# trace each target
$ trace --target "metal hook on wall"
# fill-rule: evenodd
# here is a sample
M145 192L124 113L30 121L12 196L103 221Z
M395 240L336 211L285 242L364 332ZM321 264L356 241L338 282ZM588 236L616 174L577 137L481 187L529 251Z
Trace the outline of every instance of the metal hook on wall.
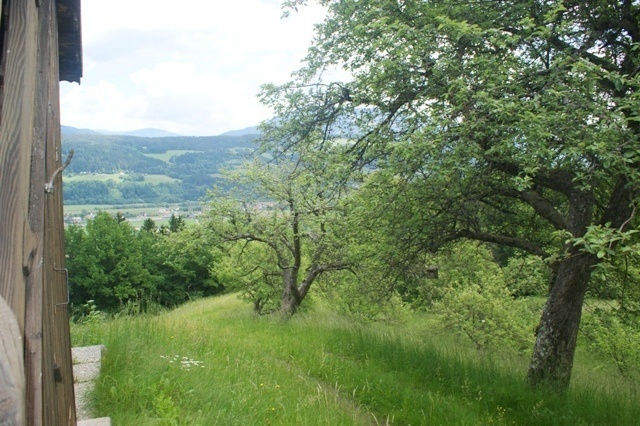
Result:
M70 303L70 298L69 277L69 273L67 268L60 268L62 269L56 268L56 266L54 262L53 270L57 272L63 272L65 273L65 277L67 293L67 301L63 303L59 303L55 304L54 309L54 313L58 306L63 306L67 307Z
M64 164L54 171L54 172L47 183L45 185L45 193L49 194L54 192L54 181L57 175L63 171L69 164L74 154L74 150L72 149L69 153L67 158Z

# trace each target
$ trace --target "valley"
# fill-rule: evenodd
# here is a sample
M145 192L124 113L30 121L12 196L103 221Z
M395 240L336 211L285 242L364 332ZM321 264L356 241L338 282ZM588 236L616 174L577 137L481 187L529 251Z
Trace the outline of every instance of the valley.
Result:
M65 215L66 223L82 223L96 212L101 210L122 212L135 226L149 217L161 224L168 214L179 212L188 220L195 220L201 208L199 203L205 198L207 191L216 187L226 191L228 184L222 176L222 170L239 167L245 160L256 155L255 133L234 132L230 135L203 137L170 136L160 137L143 137L127 135L101 134L94 131L63 126L62 155L66 156L70 150L74 149L74 158L63 175ZM256 132L255 128L248 128L245 132Z

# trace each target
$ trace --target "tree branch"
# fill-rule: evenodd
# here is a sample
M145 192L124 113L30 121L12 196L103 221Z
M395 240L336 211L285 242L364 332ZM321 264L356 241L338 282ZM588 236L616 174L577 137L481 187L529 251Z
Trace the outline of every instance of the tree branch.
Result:
M534 190L520 191L510 189L500 190L502 195L512 198L520 199L525 202L534 209L537 214L548 222L558 230L565 230L567 225L564 217L549 200L543 197L539 192Z
M271 248L275 253L278 259L278 265L281 270L287 269L286 262L284 262L283 256L277 244L273 242L263 238L256 236L252 234L239 234L230 236L223 239L223 242L230 242L241 241L252 242L250 241L259 242L265 244Z
M531 176L532 181L539 185L559 192L567 196L569 196L573 191L575 187L573 180L573 176L571 172L564 170L540 170L533 176ZM500 160L487 156L486 159L489 163L489 166L495 169L503 172L511 176L517 176L521 174L522 170L518 164L502 160Z
M549 253L548 253L538 246L528 241L517 238L495 234L476 231L467 230L459 232L459 236L470 239L498 244L518 248L535 255L545 258L549 257Z
M301 296L304 297L313 283L317 277L326 272L342 270L347 270L351 268L351 265L347 263L336 263L338 264L315 265L309 268L307 271L305 278L298 289Z
M541 217L547 221L558 230L562 230L566 229L567 225L566 221L563 215L559 212L556 209L550 201L540 195L537 191L529 190L529 191L520 191L520 198L532 207Z

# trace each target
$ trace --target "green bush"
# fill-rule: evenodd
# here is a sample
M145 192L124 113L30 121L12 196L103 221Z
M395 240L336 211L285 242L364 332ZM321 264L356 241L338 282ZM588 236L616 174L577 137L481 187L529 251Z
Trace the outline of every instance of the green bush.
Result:
M272 254L262 246L253 244L244 246L231 246L226 256L222 257L217 268L217 274L224 287L230 291L239 291L242 299L251 303L254 307L254 313L259 314L274 312L279 308L282 294L282 281L281 274L274 265L277 265L277 261L273 259Z
M434 303L434 310L439 313L442 325L471 340L477 349L484 352L504 348L509 348L521 352L528 351L533 346L535 317L529 308L527 301L514 299L507 285L504 272L494 261L490 250L482 244L466 242L451 247L444 253L438 256L440 267L439 278L442 297Z
M378 271L373 268L360 276L348 271L344 271L328 276L323 277L318 281L320 293L336 310L343 314L353 318L363 319L367 321L399 321L410 310L407 304L394 288L390 280Z
M629 317L615 308L606 309L601 307L597 307L583 319L581 330L586 337L587 346L594 354L613 361L621 374L625 377L632 379L640 379L640 320L636 317Z
M133 314L143 312L157 312L160 307L171 307L195 298L212 295L223 291L224 287L215 275L215 267L222 254L210 237L207 230L197 224L186 226L180 217L173 216L170 224L165 233L159 232L152 220L148 219L141 230L136 230L120 212L115 218L106 212L100 212L88 222L86 228L74 225L65 229L65 246L72 304L81 308L89 299L101 310L112 313L120 311Z
M529 255L512 257L508 261L507 266L503 268L506 284L510 291L513 297L546 296L548 292L550 273L550 268L539 257Z
M451 329L471 340L478 351L488 352L506 348L522 353L529 351L533 344L535 318L528 309L525 300L514 300L499 275L493 277L487 277L479 283L472 283L460 289L452 289L448 290L442 300L435 305L437 312L441 314L439 318L445 328Z

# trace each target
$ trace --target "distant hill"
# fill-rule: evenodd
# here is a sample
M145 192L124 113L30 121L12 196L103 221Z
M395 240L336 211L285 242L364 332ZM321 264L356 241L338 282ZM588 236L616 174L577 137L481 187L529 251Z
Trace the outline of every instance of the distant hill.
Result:
M62 135L66 135L91 134L100 134L97 131L83 128L77 128L75 127L62 125L61 127L61 131Z
M176 137L182 135L175 133L171 132L160 129L152 128L146 128L130 131L116 131L98 130L98 132L107 135L116 135L129 136L150 138L165 137Z
M242 129L229 131L222 134L219 136L239 136L256 135L260 135L260 130L259 132L258 126L253 126Z
M61 125L61 131L63 135L90 135L88 134L116 135L140 137L152 138L163 137L172 137L181 136L181 135L160 129L152 128L148 128L129 131L94 130Z
M148 138L169 137L178 137L182 135L156 128L148 128L129 131L97 130L61 125L61 130L63 135L86 135L93 134L129 136ZM245 136L254 136L261 135L257 125L236 130L232 130L224 133L218 136L232 136L236 137Z
M173 136L169 137L143 137L127 135L107 135L96 133L63 133L62 140L63 156L73 148L76 154L64 173L64 204L109 204L113 205L163 203L171 203L201 200L214 185L225 190L230 184L221 175L221 170L241 166L243 161L256 155L255 136L220 136L198 137Z

